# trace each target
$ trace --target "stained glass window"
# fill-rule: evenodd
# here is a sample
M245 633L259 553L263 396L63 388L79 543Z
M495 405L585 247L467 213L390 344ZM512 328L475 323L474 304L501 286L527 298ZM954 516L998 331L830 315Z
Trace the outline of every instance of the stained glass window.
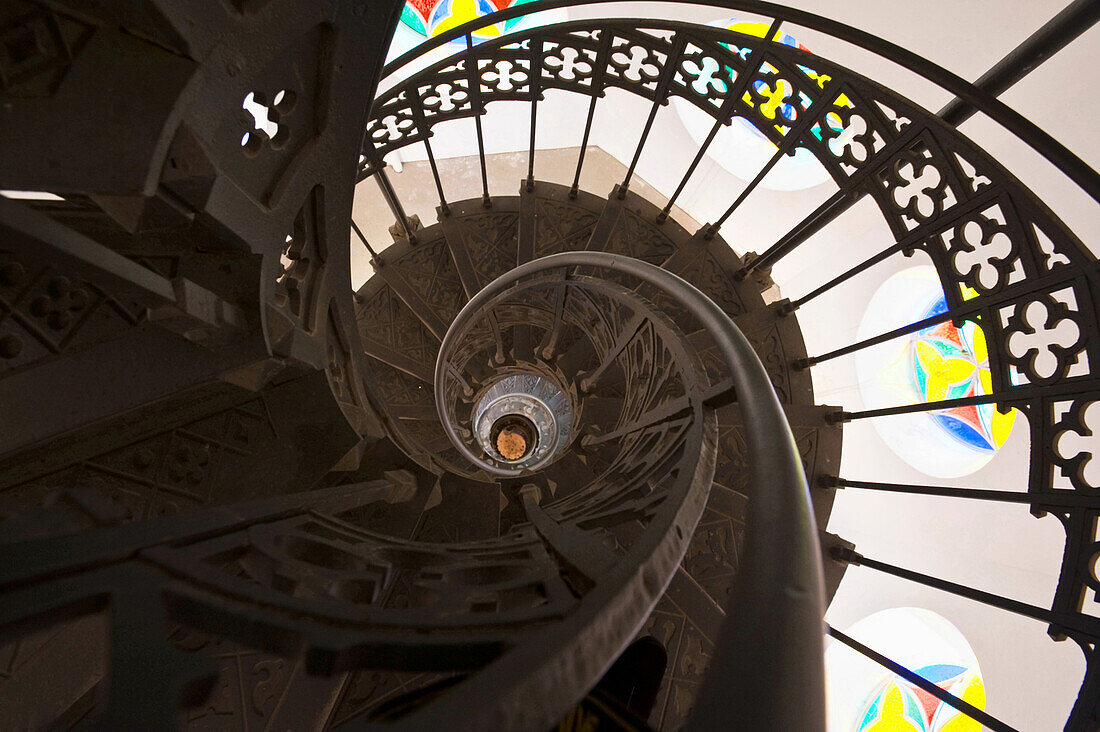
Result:
M408 0L403 10L401 19L404 24L425 37L433 37L477 18L518 5L523 4L531 0ZM480 39L493 38L509 30L521 21L521 17L488 26L480 29L472 35Z
M910 338L910 367L915 389L926 402L986 395L993 392L984 332L974 322L965 321L960 328L948 321L917 332ZM990 404L957 407L932 413L929 417L948 434L967 446L981 452L992 452L1004 444L1013 426L1016 411L1003 414ZM945 299L939 295L918 320L947 312Z
M894 676L882 682L870 698L856 728L856 732L980 732L981 725L923 689L898 676ZM967 668L952 664L939 664L914 670L918 674L946 691L980 709L984 709L985 702L984 684L979 674Z
M854 359L864 408L871 409L986 395L993 391L985 334L978 323L967 321L957 325L947 321L861 351ZM971 474L986 465L1009 438L1016 418L1015 409L1002 414L994 404L981 404L874 419L873 427L892 451L917 470L934 477L958 477ZM888 278L872 296L856 337L859 341L946 312L947 305L937 272L931 265L905 269ZM962 291L963 298L977 296L973 291Z
M834 641L826 652L829 732L980 732L981 725L927 691ZM981 710L986 708L986 691L978 661L965 637L952 623L936 613L921 608L903 607L877 612L852 625L846 633L907 667L926 680Z

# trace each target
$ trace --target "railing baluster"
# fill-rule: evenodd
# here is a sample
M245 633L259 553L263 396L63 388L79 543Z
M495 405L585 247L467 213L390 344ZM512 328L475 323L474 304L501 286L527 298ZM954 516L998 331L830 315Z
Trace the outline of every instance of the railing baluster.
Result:
M472 110L473 108L483 193L482 198L482 206L490 209L492 205L488 189L486 158L484 143L484 138L481 118L486 111L481 99L480 80L480 71L477 57L472 53L473 45L471 33L466 33L465 38L467 49L467 74Z
M862 566L975 601L993 607L1094 637L1100 634L1100 619L1079 615L1057 614L1048 609L1009 598L869 558L843 546L835 546L830 552L833 559L857 566Z
M971 307L950 310L942 314L935 315L896 329L820 355L797 360L793 365L798 370L802 370L826 361L841 357L885 342L901 336L913 333L946 321L959 319L963 314L973 314L976 309Z
M842 348L817 356L797 360L792 364L795 369L801 370L825 361L837 358L943 322L972 319L1028 298L1037 293L1053 291L1060 285L1072 279L1076 274L1057 273L1029 279L1008 286L996 294L986 295L969 300L944 312ZM1083 269L1093 272L1100 268L1100 261Z
M570 198L576 198L579 190L579 181L593 121L596 104L598 99L598 95L593 95L590 102L585 127L579 152L577 164L574 179L569 192Z
M385 164L381 156L373 146L368 145L366 154L371 157L371 164L374 169L373 176L395 218L400 230L405 232L406 237L410 243L416 244L416 236L412 230L410 221L385 171Z
M569 198L574 199L578 196L580 178L593 122L597 100L603 93L605 75L613 37L611 31L604 31L601 38L601 42L594 66L591 93L591 99L579 153L575 176L569 192Z
M840 642L909 681L923 690L996 732L1017 732L1014 728L945 690L898 663L862 644L827 624L825 632Z
M687 42L678 33L674 38L671 49L666 57L665 65L654 91L654 100L632 159L622 183L619 188L618 197L624 200L631 179L634 173L658 112L668 99L668 90Z
M362 243L366 247L371 258L371 265L376 270L380 268L384 263L379 254L375 252L364 235L356 224L354 220L351 220L351 227Z
M813 123L820 108L829 104L839 96L829 93L821 96L807 108L801 111L802 117L796 126L791 128L771 158L755 177L717 221L708 228L705 235L705 239L712 239L723 224L758 186L777 163L784 157L793 152Z
M968 202L959 204L931 223L919 225L895 243L807 294L788 304L785 310L791 312L888 258L947 230L958 221L973 212L985 208L1002 194L1000 186L988 186Z
M707 151L722 126L732 120L732 112L737 102L741 98L760 66L755 60L760 46L753 48L748 55L742 74L732 81L727 96L705 141L699 149L669 201L657 218L657 223L663 223L667 218L674 204ZM783 23L782 19L775 19L769 28L765 40L774 39Z
M541 78L542 41L540 39L531 41L531 55L529 63L529 82L532 100L531 105L530 132L528 170L526 184L528 193L534 191L534 175L538 103L540 98Z
M639 416L633 421L611 432L603 434L598 433L586 435L582 440L582 446L588 448L618 440L630 434L677 418L692 408L691 401L686 397L681 397L663 405L652 409Z
M437 164L430 141L431 133L430 126L427 122L419 95L410 95L410 107L415 123L424 143L431 171L440 201L440 209L443 215L449 215L450 211L445 195Z
M665 206L658 215L656 220L660 225L666 221L676 201L686 186L690 178L705 155L728 115L728 109L732 107L733 94L723 104L718 117L704 142L700 147L677 187Z
M899 137L879 151L848 178L840 189L762 254L747 264L746 268L750 271L760 268L770 267L846 212L866 195L866 191L860 189L868 177L899 151L912 144L923 130L922 126L910 123Z
M861 419L949 409L956 407L974 406L1001 402L1009 398L1008 395L995 393L987 395L982 395L930 402L925 402L899 406L851 412L840 411L826 415L826 420L831 423L837 423ZM1026 393L1021 393L1015 398L1023 399L1027 397Z
M889 483L851 480L832 476L823 476L820 481L822 487L848 488L912 495L944 497L1018 504L1038 504L1046 506L1100 508L1100 496L1083 495L1076 492L1033 493L1020 491L993 490L926 485Z
M812 212L767 250L750 263L750 268L765 267L771 265L791 252L849 209L865 195L863 191L856 190L850 178L846 186L837 192Z
M606 371L635 337L647 321L644 316L635 314L621 331L612 347L608 349L599 365L589 373L583 375L580 381L580 387L583 392L589 393L594 389L595 385Z
M440 202L441 213L445 216L450 215L450 210L445 196L441 179L437 165L429 139L425 137L424 142L430 166Z
M555 291L554 298L554 317L551 328L546 337L545 343L540 350L541 357L547 361L552 359L557 349L557 345L565 325L565 316L570 288L568 281L569 275L569 270L563 269L561 273L562 277L562 286Z

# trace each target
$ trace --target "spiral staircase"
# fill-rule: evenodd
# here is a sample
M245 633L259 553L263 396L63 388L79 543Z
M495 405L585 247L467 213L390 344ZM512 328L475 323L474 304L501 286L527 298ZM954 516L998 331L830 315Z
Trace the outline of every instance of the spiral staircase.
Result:
M824 729L823 638L826 633L992 729L1013 728L821 621L848 565L859 565L1036 620L1037 632L1080 644L1088 666L1066 730L1100 729L1100 621L1085 609L1098 585L1100 500L1086 470L1091 452L1063 453L1062 435L1088 436L1100 351L1096 260L1073 232L994 158L956 131L962 104L999 122L1099 202L1100 175L989 93L884 40L804 11L751 1L713 4L773 19L762 37L674 20L596 18L538 27L475 45L476 23L454 29L382 66L403 3L243 0L190 8L177 3L69 5L13 0L0 6L0 189L38 193L0 197L0 723L4 728L529 729ZM1044 608L866 556L825 528L840 487L1021 504L1062 521L1067 537L1054 602ZM1027 492L900 484L842 477L843 424L966 404L1017 408L1031 427ZM813 366L945 321L977 323L989 341L990 391L969 398L856 411L817 403ZM921 253L937 268L948 311L825 354L807 353L798 310L886 259ZM777 163L797 149L811 150L839 190L764 252L742 252L727 222ZM775 299L770 268L863 199L877 205L895 241L797 300ZM775 143L776 154L719 219L689 231L669 215L710 144L737 117ZM771 41L783 22L802 25L854 43L906 67L959 97L955 106L933 115L883 85L806 51ZM664 204L639 196L635 174L657 114L674 96L707 113L715 126ZM623 180L610 191L580 188L595 110L612 88L644 99L651 109ZM537 178L539 109L550 89L587 97L589 108L572 186ZM531 112L527 175L513 192L490 191L482 119L496 101L524 102ZM482 195L452 202L432 149L437 124L473 120ZM422 144L439 194L436 224L408 214L385 157ZM351 215L356 186L375 185L393 215L392 243L376 248ZM374 274L353 293L348 238L369 250ZM500 21L579 2L538 1L497 13ZM1079 1L1065 11L1095 23L1097 10ZM1067 321L1078 334L1066 341L1043 337Z

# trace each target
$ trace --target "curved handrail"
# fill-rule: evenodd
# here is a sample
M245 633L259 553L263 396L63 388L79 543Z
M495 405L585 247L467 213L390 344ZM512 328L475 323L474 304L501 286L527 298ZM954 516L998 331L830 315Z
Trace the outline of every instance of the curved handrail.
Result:
M768 375L749 342L725 312L707 296L679 276L648 263L618 254L582 251L557 254L528 262L493 280L467 303L456 317L442 341L434 373L435 394L443 394L448 357L468 323L479 310L521 278L552 269L581 266L613 271L637 278L666 292L690 312L712 336L726 364L746 426L745 435L750 457L750 484L754 487L747 511L744 556L728 612L729 619L717 644L712 666L695 709L695 722L703 727L716 723L737 728L822 729L825 716L823 664L824 587L819 543L807 483L795 440ZM454 446L467 458L479 461L462 442L451 424L441 399L436 403L442 426Z
M761 0L709 0L704 4L724 9L753 13L799 24L853 44L900 65L948 91L988 116L1044 157L1100 204L1100 174L1079 157L1032 122L987 92L935 63L884 39L837 21L816 14ZM472 20L422 43L385 65L382 72L383 79L417 58L451 41L491 24L539 12L573 6L622 2L627 0L533 0L526 3ZM691 0L660 0L667 3L699 5Z

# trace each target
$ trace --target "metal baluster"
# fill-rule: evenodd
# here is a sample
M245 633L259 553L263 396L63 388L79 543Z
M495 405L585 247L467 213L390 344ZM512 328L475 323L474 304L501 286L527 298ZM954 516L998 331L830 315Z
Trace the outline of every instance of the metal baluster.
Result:
M995 490L924 485L889 483L851 480L832 476L821 476L820 481L821 487L850 488L883 492L967 499L1005 503L1036 504L1047 506L1100 508L1100 496L1093 496L1064 491L1039 494L1020 491Z
M793 251L857 203L866 193L861 187L869 176L900 151L914 142L925 129L918 124L910 124L898 138L880 150L847 179L840 189L762 254L746 265L746 270L769 267Z
M817 356L797 360L793 364L794 368L801 370L825 361L837 358L931 326L943 322L973 319L988 311L992 311L1019 301L1039 292L1053 291L1059 285L1072 279L1075 275L1058 273L1023 281L1005 288L997 294L987 295L965 302L944 312L830 352ZM1100 269L1100 261L1083 269L1091 272Z
M436 161L431 146L429 138L425 137L424 142L430 166L439 198L440 202L440 208L442 215L447 216L450 214L449 204L446 199Z
M668 90L680 60L686 42L678 33L674 39L671 49L666 57L665 65L654 91L654 100L642 133L634 154L623 181L618 190L618 199L624 199L631 179L634 173L644 147L650 133L658 111L668 99Z
M802 111L802 118L794 128L790 129L784 139L768 162L717 221L709 227L705 235L706 240L712 239L723 224L759 185L776 164L785 156L792 153L805 134L810 128L816 118L820 108L829 106L840 94L833 94L823 95L806 109ZM742 280L749 268L745 268L738 274Z
M583 374L580 383L581 392L591 393L595 386L606 371L618 358L623 351L638 334L647 321L645 316L636 313L627 323L620 332L612 346L606 351L600 364L593 370Z
M487 172L482 123L481 119L485 111L480 92L480 71L477 57L472 53L473 45L471 33L466 33L465 37L467 49L467 72L471 103L474 114L483 192L482 205L486 208L491 208L491 201L488 189Z
M748 55L743 71L735 80L731 79L732 85L728 90L727 96L718 113L714 124L707 137L689 166L676 190L656 219L659 224L665 222L674 204L707 151L722 126L732 121L734 107L746 90L760 64L755 63L759 46L753 48ZM774 38L782 25L782 19L774 19L764 39Z
M584 134L583 135L574 179L569 192L570 198L577 198L579 187L579 181L593 121L594 113L598 96L594 94L591 99L588 111Z
M538 104L541 92L541 80L542 40L538 39L530 42L531 52L529 78L532 103L531 110L528 170L526 184L528 192L534 192L534 175L536 140L537 118Z
M839 411L826 415L825 420L832 424L860 419L949 409L958 407L997 403L1007 400L1009 396L1001 392L987 395L982 395L937 401L852 412ZM1038 394L1038 390L1034 388L1014 389L1012 397L1014 401L1018 399L1023 400L1034 394Z
M370 255L372 267L376 270L383 266L384 263L379 254L375 252L364 235L356 224L354 220L351 220L351 227L362 243L367 249Z
M948 229L957 222L973 212L984 208L997 199L1003 193L1000 186L991 185L981 189L983 191L967 202L958 204L931 223L919 225L895 243L803 296L785 306L783 313L790 313L839 285L849 280L888 258Z
M586 122L579 153L575 176L569 192L569 197L573 199L577 197L579 189L579 182L592 126L597 100L603 94L606 69L609 59L613 34L609 31L604 31L594 67L591 92L592 96L588 111Z
M435 185L439 196L441 213L445 216L450 214L449 206L446 200L441 179L430 141L431 131L424 114L421 100L418 96L410 101L410 105L416 125L423 139Z
M371 164L374 169L373 176L395 218L400 230L405 232L406 237L410 243L416 244L416 237L413 231L408 217L385 171L385 164L381 156L373 146L368 146L366 153L371 160Z
M1100 619L1079 615L1061 615L1047 609L943 579L866 557L851 549L841 546L834 546L830 552L834 560L858 566L862 566L975 601L997 608L1094 637L1100 636Z

